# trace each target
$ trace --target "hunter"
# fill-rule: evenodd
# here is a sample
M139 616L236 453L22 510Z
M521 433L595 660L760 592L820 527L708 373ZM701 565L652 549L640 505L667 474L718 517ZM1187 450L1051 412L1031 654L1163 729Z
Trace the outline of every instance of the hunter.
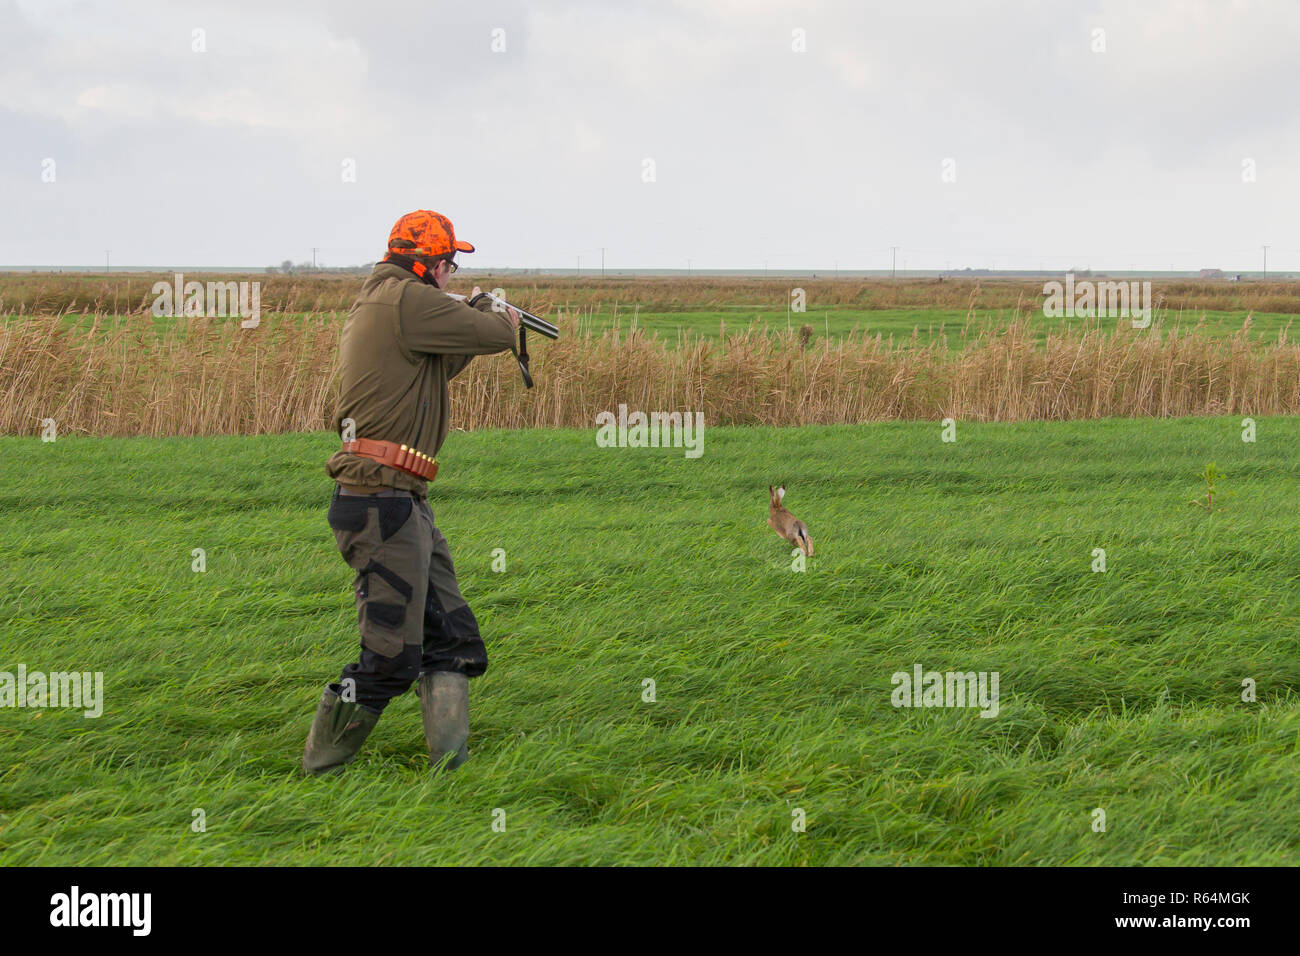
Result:
M336 484L327 518L344 561L356 572L354 587L361 647L359 659L345 666L338 681L325 687L306 741L302 768L308 773L337 772L354 759L388 703L417 683L431 767L453 769L467 760L469 679L485 673L487 653L475 616L460 592L448 546L435 524L426 491L438 468L435 458L449 431L449 383L474 357L512 350L520 316L514 309L495 310L486 296L477 309L443 291L457 268L456 254L474 252L474 245L456 239L451 221L439 213L422 209L401 217L391 231L385 256L365 282L343 328L339 344L340 390L336 421L344 442L325 467Z

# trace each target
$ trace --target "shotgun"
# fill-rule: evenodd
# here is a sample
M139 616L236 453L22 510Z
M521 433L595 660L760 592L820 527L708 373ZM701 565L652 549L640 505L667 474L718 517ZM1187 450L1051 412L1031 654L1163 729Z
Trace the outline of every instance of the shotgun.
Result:
M485 297L494 302L494 311L502 311L506 308L513 308L518 314L520 318L518 350L512 349L519 365L525 386L531 390L534 384L529 367L529 356L526 343L526 330L530 329L552 340L558 339L559 331L557 326L521 308L512 305L503 298L490 293L482 291L472 298L452 293L445 293L453 298L464 301L470 306L474 306Z

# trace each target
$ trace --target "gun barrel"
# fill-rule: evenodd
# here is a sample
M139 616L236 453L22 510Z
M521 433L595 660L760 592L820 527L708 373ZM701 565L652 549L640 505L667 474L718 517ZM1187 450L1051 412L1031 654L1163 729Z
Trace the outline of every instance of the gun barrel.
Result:
M534 331L551 339L558 339L559 329L553 324L530 313L516 308L520 316L521 324Z
M523 326L544 336L551 339L558 339L559 335L558 327L546 320L510 303L504 299L489 292L480 292L479 296L469 299L464 296L453 293L445 293L449 296L473 305L482 297L486 297L502 306L515 309L518 313Z
M503 298L496 296L489 292L483 294L504 307L514 308L519 313L521 325L551 339L558 339L559 329L553 324L517 306L513 306Z

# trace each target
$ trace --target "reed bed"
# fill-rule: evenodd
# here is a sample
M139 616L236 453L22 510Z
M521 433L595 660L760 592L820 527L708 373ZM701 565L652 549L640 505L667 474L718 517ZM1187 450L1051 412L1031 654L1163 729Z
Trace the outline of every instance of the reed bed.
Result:
M1275 342L1250 341L1247 324L1230 339L1212 339L1191 328L1104 331L1089 325L1066 328L1036 342L1031 323L1014 317L999 327L967 328L953 348L945 339L895 341L853 333L840 340L808 339L795 332L775 334L754 327L672 343L634 331L585 329L570 315L560 315L562 338L533 348L536 389L525 391L510 355L477 359L452 384L455 428L592 427L597 413L623 405L645 411L701 411L708 424L806 425L951 418L984 421L1087 419L1106 417L1294 414L1300 411L1300 348L1281 333ZM265 314L257 329L242 329L235 319L188 319L158 331L149 315L95 316L90 325L69 325L61 315L25 315L0 324L0 434L37 434L44 419L55 419L60 433L104 436L260 434L333 429L337 386L338 318Z
M617 305L649 312L752 310L785 310L793 287L804 288L810 309L896 309L901 308L995 310L1018 308L1042 309L1044 279L976 278L839 278L824 273L815 277L614 276L610 277L472 273L460 273L455 286L462 293L472 285L505 288L512 302L535 311L549 312L562 307L609 309ZM0 313L144 312L151 306L155 281L173 282L172 273L128 273L105 276L59 274L11 274L0 276ZM1221 280L1156 279L1151 293L1170 311L1225 311L1300 314L1300 282L1285 280L1230 282ZM223 274L194 273L186 278L202 281L259 281L263 310L303 313L348 311L364 279L364 274L283 275L250 272Z

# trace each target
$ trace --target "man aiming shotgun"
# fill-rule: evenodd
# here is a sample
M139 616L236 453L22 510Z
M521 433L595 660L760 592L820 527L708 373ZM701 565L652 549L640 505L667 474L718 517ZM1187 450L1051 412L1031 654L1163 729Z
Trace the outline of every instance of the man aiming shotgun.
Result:
M460 593L447 543L435 525L425 492L438 467L434 459L449 431L448 383L476 356L514 350L514 334L520 323L519 311L474 289L474 307L443 291L456 267L455 254L474 252L473 245L456 239L450 220L426 209L403 216L390 233L386 255L365 282L342 331L339 349L341 383L337 415L344 442L325 467L337 484L327 517L344 560L356 573L354 584L361 640L361 653L322 694L305 746L303 769L309 773L337 771L354 759L388 702L417 683L431 766L454 768L468 759L468 682L487 669L486 651L475 616ZM520 365L526 371L526 347Z

